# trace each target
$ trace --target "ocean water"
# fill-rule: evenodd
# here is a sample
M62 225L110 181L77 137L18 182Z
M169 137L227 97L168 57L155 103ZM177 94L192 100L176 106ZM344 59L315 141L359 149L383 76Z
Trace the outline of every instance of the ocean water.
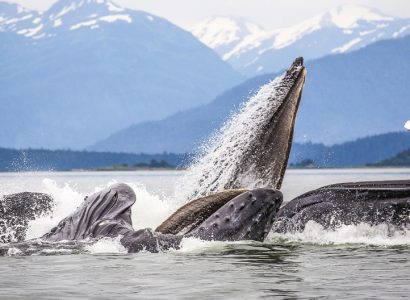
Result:
M293 235L270 234L265 242L208 242L192 239L183 240L181 249L155 254L148 253L128 254L118 241L109 239L85 245L81 251L72 251L69 246L52 251L44 251L32 256L23 256L15 249L10 249L7 256L0 257L0 299L213 299L257 299L261 298L298 299L326 298L337 299L402 299L410 296L410 232L390 234L385 226L371 227L365 224L354 226L345 226L335 231L324 231L318 224L312 223L301 233ZM134 228L155 227L185 201L176 197L175 185L185 172L179 171L141 171L137 172L70 172L48 173L0 173L0 195L24 191L48 192L55 198L57 205L53 215L32 221L28 234L29 238L36 237L44 233L75 209L85 196L116 182L130 183L138 196L133 209ZM348 181L406 179L410 178L410 169L333 169L329 170L288 170L282 188L286 201L309 190L328 184Z

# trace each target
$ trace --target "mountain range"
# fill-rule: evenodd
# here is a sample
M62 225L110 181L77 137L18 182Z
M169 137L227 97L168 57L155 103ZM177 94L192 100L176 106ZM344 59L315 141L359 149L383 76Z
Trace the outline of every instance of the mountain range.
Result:
M408 119L410 110L410 91L407 86L410 81L410 35L404 38L381 41L349 53L337 54L306 62L308 72L302 100L296 121L294 141L303 143L307 142L320 143L327 145L349 141L366 136L403 130L403 124ZM264 84L275 78L279 74L268 74L252 78L220 95L208 104L175 114L160 121L153 121L136 124L118 132L95 144L89 149L101 151L113 151L157 153L164 151L179 153L191 153L215 130L220 127L224 120Z
M2 110L0 138L0 146L18 148L82 149L86 147L96 150L159 153L166 151L181 153L191 152L260 86L272 79L297 56L302 55L306 58L309 72L304 95L297 122L295 142L310 142L328 145L371 135L400 130L408 115L410 99L406 86L409 81L409 43L410 21L389 16L373 9L350 5L345 5L287 28L266 30L247 20L231 18L213 18L193 28L192 34L161 18L145 12L127 9L107 0L60 0L44 12L33 11L14 4L0 2L0 103ZM257 76L243 82L244 78L263 73Z
M126 9L108 0L59 0L46 11L40 12L29 10L15 4L0 2L0 94L1 118L0 145L5 147L62 148L81 149L93 142L137 122L160 119L176 112L207 103L224 90L241 82L243 78L216 54L186 31L161 18L145 12Z
M410 33L410 19L401 19L384 14L375 9L354 5L343 5L329 11L305 20L289 27L270 30L265 29L253 22L245 19L228 17L216 17L208 19L191 28L191 32L205 44L216 51L222 58L247 77L278 71L286 66L294 57L303 56L307 59L318 58L330 54L344 53L358 49L380 40L402 37Z
M410 135L406 132L394 132L382 134L356 139L356 140L330 146L326 146L322 144L304 143L305 144L296 143L293 145L289 161L292 164L299 164L304 161L311 160L316 167L346 167L363 166L369 164L375 164L384 161L385 166L389 165L404 166L406 165L405 161L397 161L395 164L390 161L385 161L398 153L410 149Z

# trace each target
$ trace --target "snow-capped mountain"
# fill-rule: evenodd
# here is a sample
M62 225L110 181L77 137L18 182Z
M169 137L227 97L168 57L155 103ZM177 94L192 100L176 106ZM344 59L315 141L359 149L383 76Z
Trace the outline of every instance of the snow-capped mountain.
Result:
M136 122L160 119L175 112L211 101L217 94L241 81L242 77L212 51L187 32L164 19L145 12L126 9L109 0L59 0L45 12L32 11L18 5L0 2L0 104L2 115L0 126L8 130L0 130L0 146L15 147L82 148L107 135Z
M110 1L102 0L68 0L63 1L59 0L50 9L43 13L27 9L17 4L0 3L0 30L14 32L20 35L34 39L52 36L65 31L73 31L83 28L96 29L105 24L119 22L132 23L135 12L121 7ZM148 13L144 13L147 21L153 22L156 17Z
M253 23L242 19L220 17L209 19L194 27L191 31L197 38L217 52L223 60L227 61L236 69L247 76L251 76L263 73L276 71L287 66L288 62L297 56L303 56L308 59L318 58L330 54L343 53L358 49L379 40L402 37L410 33L410 20L396 18L384 14L374 9L351 5L344 5L306 20L293 26L272 30L265 30Z

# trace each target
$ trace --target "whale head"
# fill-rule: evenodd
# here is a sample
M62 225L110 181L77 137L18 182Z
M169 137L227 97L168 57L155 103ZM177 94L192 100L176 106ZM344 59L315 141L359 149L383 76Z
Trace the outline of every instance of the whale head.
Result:
M275 216L279 209L283 199L281 191L265 188L261 188L243 193L228 202L216 211L195 229L185 236L199 238L205 240L229 241L248 240L263 241L271 230Z
M194 163L188 170L182 181L182 189L185 199L190 200L228 189L250 189L265 187L280 189L287 165L293 137L293 132L297 111L301 100L303 88L306 76L306 69L301 58L297 58L285 73L260 88L258 92L247 101L237 113L233 114L221 129L212 136L210 140L205 143L203 153L197 157Z

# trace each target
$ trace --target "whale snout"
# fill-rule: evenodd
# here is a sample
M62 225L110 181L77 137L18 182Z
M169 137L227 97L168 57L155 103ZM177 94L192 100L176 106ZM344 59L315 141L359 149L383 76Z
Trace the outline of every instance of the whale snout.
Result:
M278 212L283 200L283 196L281 192L277 190L265 188L260 188L252 191L248 192L250 200L249 208L242 215L238 215L237 219L243 223L245 230L242 237L244 239L263 241L269 233L271 229L277 213Z
M260 188L249 192L250 203L253 204L257 204L258 207L254 209L265 211L269 211L273 210L276 213L279 209L283 201L283 194L278 190L271 189L265 188Z
M246 192L232 199L219 209L206 220L195 230L189 234L202 239L211 240L228 240L232 241L239 240L250 240L263 241L271 229L276 214L282 202L283 197L280 191L265 188L261 188Z

